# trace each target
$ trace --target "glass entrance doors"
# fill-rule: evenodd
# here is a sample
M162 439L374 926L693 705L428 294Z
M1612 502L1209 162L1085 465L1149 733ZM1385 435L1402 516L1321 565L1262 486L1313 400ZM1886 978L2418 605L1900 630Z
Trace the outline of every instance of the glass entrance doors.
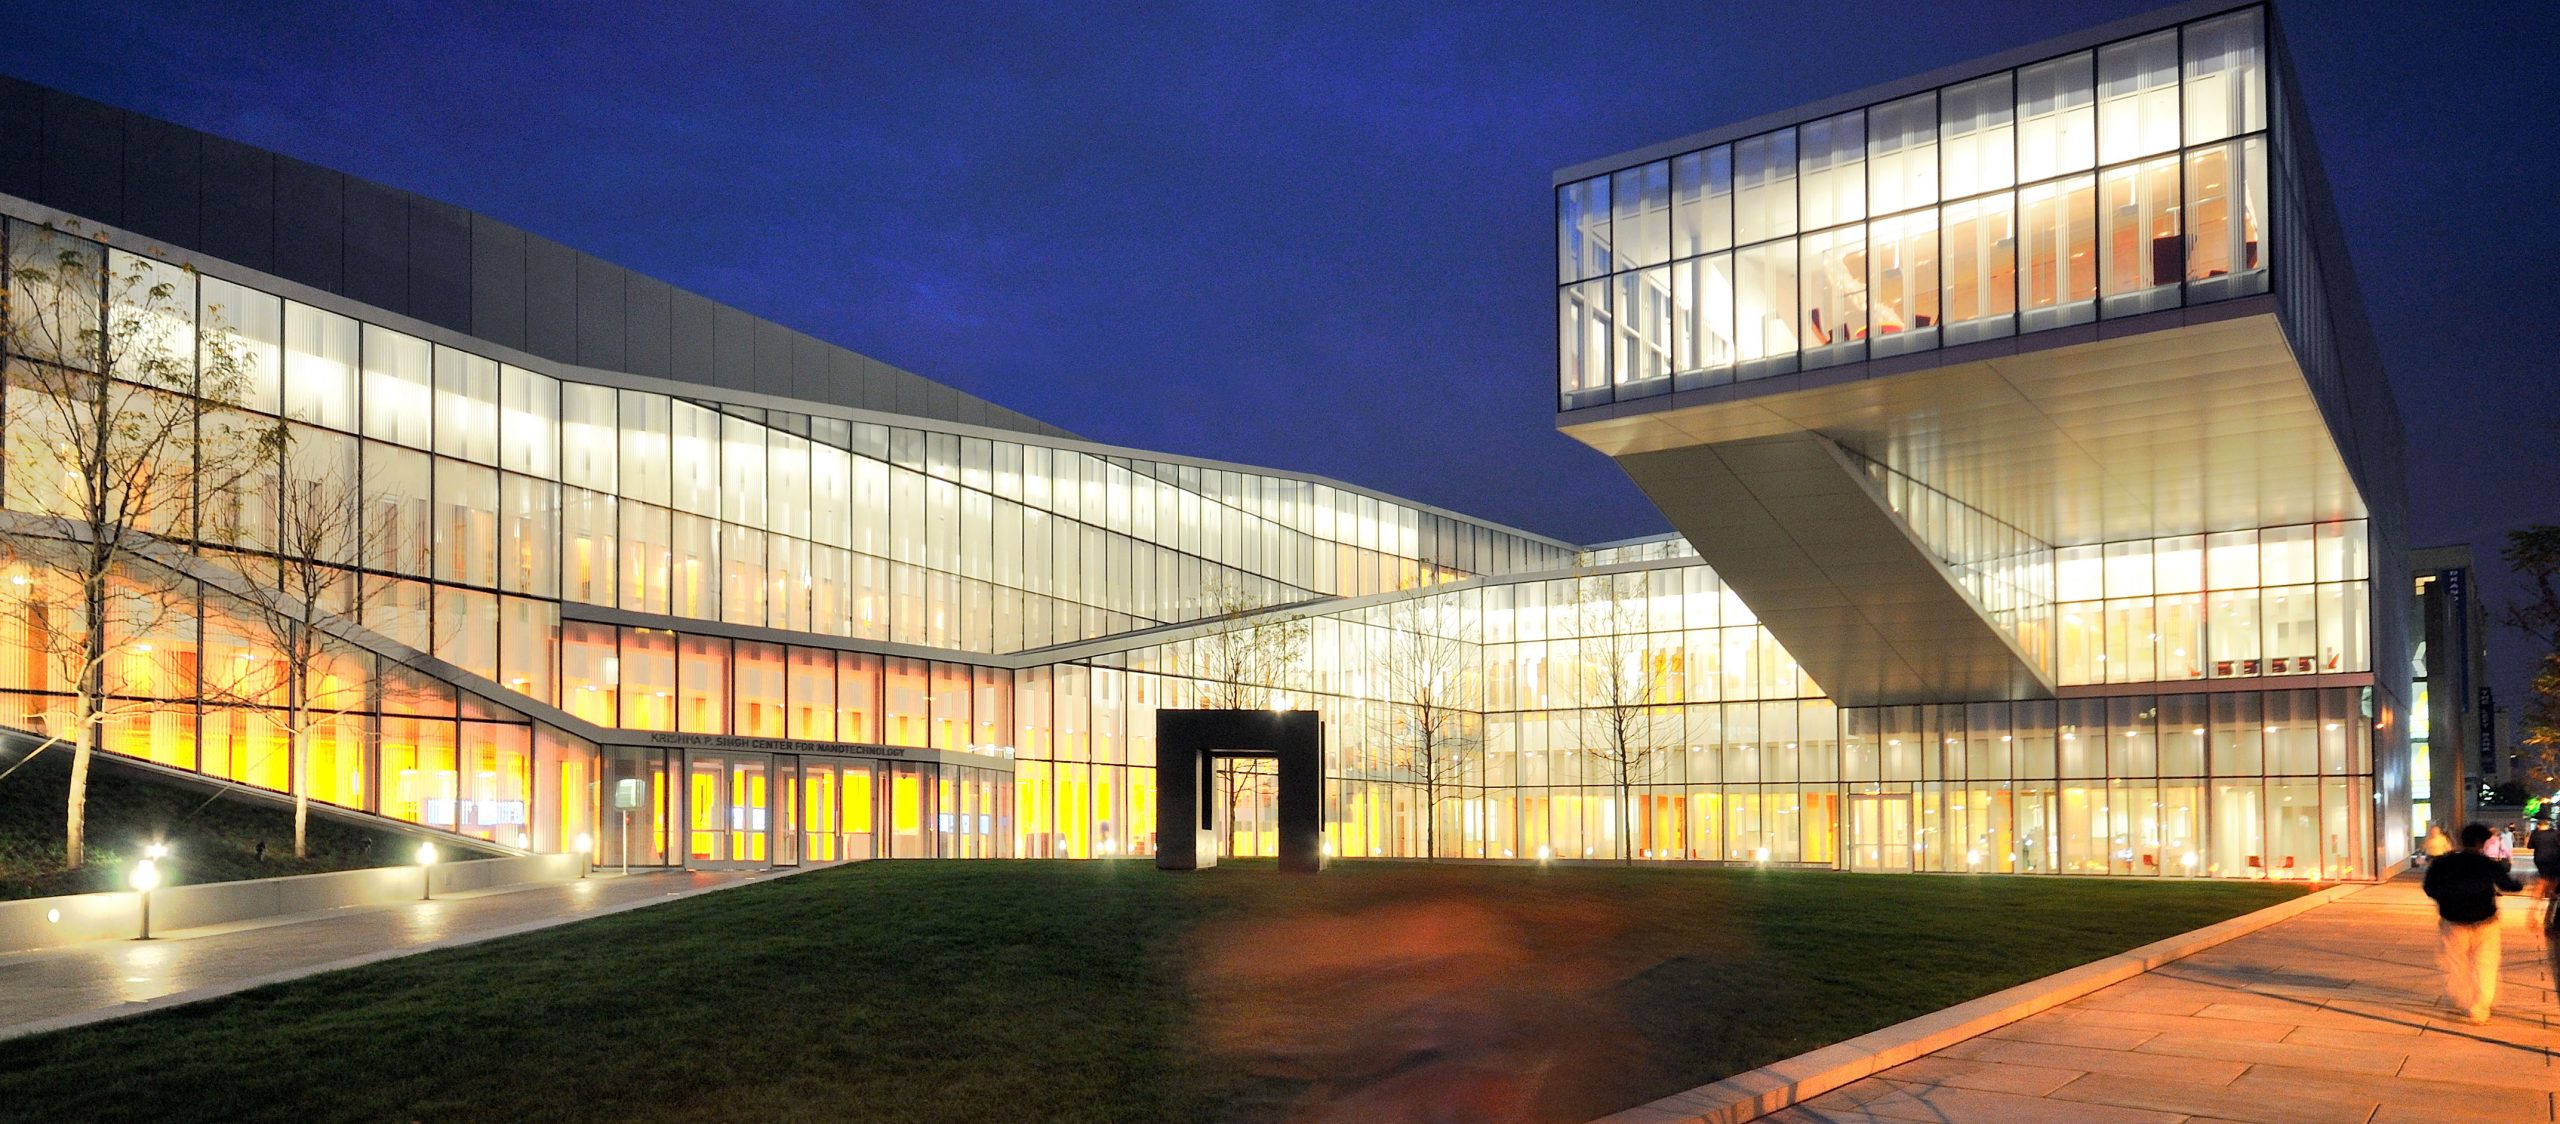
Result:
M1912 868L1913 847L1912 842L1911 800L1908 795L1850 794L1847 799L1849 836L1851 843L1848 858L1849 870L1863 872L1909 872Z
M687 754L685 794L687 833L686 866L709 869L767 866L777 859L774 846L774 760L771 755L698 752Z

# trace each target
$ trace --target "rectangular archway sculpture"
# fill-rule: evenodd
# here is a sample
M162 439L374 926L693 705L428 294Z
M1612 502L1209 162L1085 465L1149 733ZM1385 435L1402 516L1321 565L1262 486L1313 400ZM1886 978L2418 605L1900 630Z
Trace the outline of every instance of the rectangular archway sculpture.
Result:
M1199 709L1158 711L1156 716L1159 785L1156 865L1162 870L1194 870L1216 865L1217 847L1211 817L1215 806L1212 761L1222 757L1257 757L1275 760L1277 769L1278 863L1282 871L1315 872L1322 868L1323 735L1319 712L1304 710Z

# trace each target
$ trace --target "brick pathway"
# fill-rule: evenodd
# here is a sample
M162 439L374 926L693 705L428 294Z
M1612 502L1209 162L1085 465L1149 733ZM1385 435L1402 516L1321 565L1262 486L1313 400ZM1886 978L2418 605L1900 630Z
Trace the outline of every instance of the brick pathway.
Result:
M764 872L667 872L593 878L440 896L434 900L346 908L311 914L155 934L154 941L112 940L0 956L0 1039L93 1022L172 1005L181 998L204 998L338 968L541 928L773 876Z
M2554 1121L2560 1023L2534 901L2505 899L2502 981L2494 1020L2475 1028L2444 1006L2433 909L2413 875L2337 900L2287 921L1818 1097L1764 1119L1775 1121L1971 1121L2170 1122L2211 1121Z

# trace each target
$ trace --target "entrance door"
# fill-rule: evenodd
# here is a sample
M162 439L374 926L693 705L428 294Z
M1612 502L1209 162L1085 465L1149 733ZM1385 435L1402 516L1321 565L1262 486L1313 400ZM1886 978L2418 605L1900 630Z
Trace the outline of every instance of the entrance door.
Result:
M1912 859L1910 798L1906 795L1851 794L1848 798L1848 816L1850 840L1849 869L1862 872L1910 872Z
M686 755L685 819L687 827L686 866L699 869L748 868L770 865L773 858L774 801L772 757L762 754L696 753Z

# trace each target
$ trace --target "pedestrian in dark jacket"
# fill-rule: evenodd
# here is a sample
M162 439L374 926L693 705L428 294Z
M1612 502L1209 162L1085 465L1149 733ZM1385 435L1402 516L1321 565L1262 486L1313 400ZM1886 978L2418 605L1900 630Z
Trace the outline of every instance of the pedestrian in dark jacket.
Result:
M2500 892L2519 892L2523 888L2502 865L2481 853L2492 832L2484 824L2465 825L2460 834L2461 848L2429 863L2423 882L2424 893L2436 902L2439 912L2440 956L2447 975L2447 992L2453 1004L2475 1024L2487 1023L2494 1002L2501 951L2497 898Z
M2535 865L2537 880L2536 894L2547 899L2551 897L2555 888L2560 888L2560 829L2555 829L2548 818L2537 821L2527 840L2527 847Z

